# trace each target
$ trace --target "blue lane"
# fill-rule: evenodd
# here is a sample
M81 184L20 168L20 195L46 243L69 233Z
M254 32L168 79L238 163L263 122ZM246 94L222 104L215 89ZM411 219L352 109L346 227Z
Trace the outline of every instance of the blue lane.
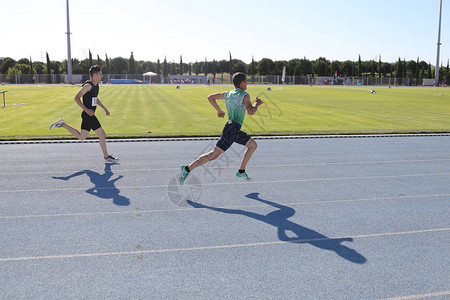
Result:
M109 143L110 151L121 158L120 164L110 165L102 163L98 143L11 145L0 145L3 157L0 173L0 224L1 228L0 263L0 292L8 298L131 298L264 298L305 298L372 299L437 293L450 295L449 259L450 239L450 161L448 137L412 137L408 138L366 138L259 140L259 147L247 169L254 181L247 184L234 177L243 149L235 146L222 158L194 171L184 188L176 184L179 165L190 162L215 144L211 141Z

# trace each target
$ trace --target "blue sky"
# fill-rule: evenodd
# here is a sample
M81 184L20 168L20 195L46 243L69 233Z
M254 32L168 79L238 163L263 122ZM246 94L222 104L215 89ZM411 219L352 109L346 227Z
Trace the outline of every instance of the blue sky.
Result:
M228 59L230 50L233 57L249 63L254 55L255 61L266 57L275 60L286 60L305 57L312 60L322 57L332 60L357 60L360 53L362 60L378 59L380 54L383 61L394 62L400 57L407 60L422 59L435 65L438 30L439 0L323 0L319 1L289 0L228 0L224 1L212 0L131 0L70 0L70 15L72 58L85 59L90 49L94 57L123 57L128 58L133 50L136 60L164 60L179 62L181 54L184 62ZM18 59L31 56L33 61L45 61L46 51L52 60L63 60L67 58L66 20L66 0L26 0L14 1L0 0L0 10L2 14L0 57L10 57ZM446 65L450 55L450 1L444 0L441 39L441 60Z

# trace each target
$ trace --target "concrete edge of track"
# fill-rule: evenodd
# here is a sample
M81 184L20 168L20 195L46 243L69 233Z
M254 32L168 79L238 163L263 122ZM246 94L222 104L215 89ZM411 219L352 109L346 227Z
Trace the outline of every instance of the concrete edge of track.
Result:
M306 135L284 136L251 136L255 139L260 140L289 139L323 139L346 138L387 138L410 137L427 137L450 136L450 133L432 133L426 134L375 134L353 135ZM217 140L219 136L215 137L185 137L163 138L141 138L119 139L108 139L107 142L110 143L137 142L159 142L182 141L192 141L213 140ZM0 145L25 144L47 144L70 143L98 143L98 139L92 139L81 141L72 139L70 140L22 140L0 141Z

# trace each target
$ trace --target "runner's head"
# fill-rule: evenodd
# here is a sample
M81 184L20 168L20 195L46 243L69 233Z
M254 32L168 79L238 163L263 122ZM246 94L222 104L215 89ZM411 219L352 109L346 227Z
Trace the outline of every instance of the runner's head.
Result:
M234 74L232 78L235 88L239 88L241 87L241 83L246 81L246 79L247 75L245 73L241 72L238 72Z
M102 72L102 70L100 66L98 65L94 65L90 67L89 72L91 77L95 76L94 75L94 74L98 74L98 73Z

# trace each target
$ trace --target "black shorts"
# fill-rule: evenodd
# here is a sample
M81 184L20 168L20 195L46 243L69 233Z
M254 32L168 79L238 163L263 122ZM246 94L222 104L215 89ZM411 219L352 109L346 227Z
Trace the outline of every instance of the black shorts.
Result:
M94 114L94 116L90 116L86 113L83 111L82 115L82 120L81 129L84 130L90 131L91 130L95 131L101 127L101 125L99 121L96 117Z
M223 130L221 137L217 143L216 146L220 148L225 151L235 142L239 144L244 145L248 142L251 137L246 133L242 131L241 130L241 125L232 121L228 121Z

